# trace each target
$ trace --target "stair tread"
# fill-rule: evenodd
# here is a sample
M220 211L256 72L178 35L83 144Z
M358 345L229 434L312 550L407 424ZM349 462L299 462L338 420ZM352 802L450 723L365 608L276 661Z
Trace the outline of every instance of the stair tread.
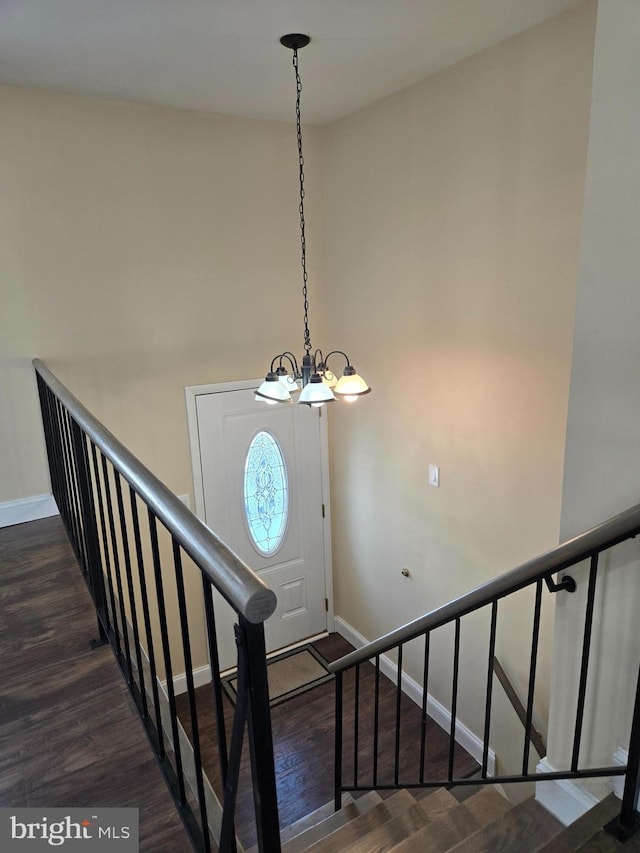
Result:
M391 848L392 853L423 853L427 850L431 853L443 853L480 829L485 825L510 809L511 805L508 801L493 789L485 788L454 808L443 817L426 825L411 835L395 847Z
M532 799L525 801L510 809L453 847L450 853L512 853L516 849L521 853L532 853L562 831L563 825Z
M512 804L493 787L486 786L462 802L463 805L484 825L496 819L507 812L512 809Z
M428 788L421 788L409 789L413 797L419 802L424 800L440 789L436 787L432 787Z
M565 828L562 833L540 848L539 853L569 853L579 848L597 834L602 827L619 813L621 803L612 793L591 809L572 824Z
M416 802L398 815L360 838L349 843L348 849L350 853L383 853L393 848L399 843L420 829L446 818L458 805L454 797L443 788L421 802Z
M312 851L316 853L332 853L352 848L350 846L358 842L361 838L374 829L392 819L408 808L416 805L415 799L405 790L401 790L389 798L384 800L366 813L352 820L329 835L302 849Z
M321 806L308 814L300 818L288 826L281 829L280 834L282 844L329 817L336 813L333 801L330 801ZM342 810L355 801L350 794L347 792L342 795ZM257 847L251 848L247 853L257 853Z
M288 853L299 853L324 836L337 830L350 821L366 813L383 801L375 791L370 791L357 799L350 798L337 813L333 809L333 804L329 803L298 821L281 833L282 850Z
M613 836L601 829L581 846L577 848L577 853L640 853L640 835L637 834L628 840L623 844L617 841Z

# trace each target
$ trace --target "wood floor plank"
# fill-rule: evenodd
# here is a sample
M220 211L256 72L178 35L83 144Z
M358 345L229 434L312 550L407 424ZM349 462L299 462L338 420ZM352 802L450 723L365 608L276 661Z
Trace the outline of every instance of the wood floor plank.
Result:
M192 847L163 779L126 686L109 648L90 649L89 642L97 635L95 611L59 517L0 529L0 739L0 806L75 807L138 807L140 819L140 850L152 853L185 853Z

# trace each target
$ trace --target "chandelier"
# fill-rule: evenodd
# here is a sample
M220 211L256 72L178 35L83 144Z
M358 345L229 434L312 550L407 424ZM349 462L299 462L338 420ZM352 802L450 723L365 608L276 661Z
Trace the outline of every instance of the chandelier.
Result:
M298 61L298 51L310 43L310 37L303 34L287 34L280 39L281 45L293 50L293 65L296 83L296 122L299 169L299 210L304 313L304 354L299 365L294 354L287 350L274 357L265 379L255 393L256 399L269 403L291 403L295 394L298 403L318 407L337 399L352 403L372 390L365 381L356 371L346 354L340 350L334 350L324 355L320 349L312 350L308 316L308 278L306 266L306 244L304 203L305 195L300 102L302 89ZM333 364L338 356L346 362L340 379L329 367L329 359Z

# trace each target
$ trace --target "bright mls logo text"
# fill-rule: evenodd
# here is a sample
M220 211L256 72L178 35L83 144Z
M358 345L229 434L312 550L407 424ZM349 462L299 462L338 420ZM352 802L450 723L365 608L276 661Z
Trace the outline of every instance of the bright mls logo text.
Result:
M11 840L40 840L45 841L52 846L61 846L67 841L74 840L107 839L128 839L131 834L130 826L100 826L96 823L97 817L92 815L90 820L86 818L80 822L74 821L68 815L61 820L51 821L46 817L42 817L39 822L22 822L14 815L10 815Z

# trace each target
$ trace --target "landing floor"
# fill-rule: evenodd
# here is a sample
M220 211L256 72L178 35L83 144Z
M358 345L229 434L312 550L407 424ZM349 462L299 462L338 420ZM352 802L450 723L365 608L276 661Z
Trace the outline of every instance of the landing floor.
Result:
M272 718L280 824L285 827L333 799L334 757L335 683L332 679L272 708ZM380 686L380 737L378 778L381 783L392 783L394 772L395 712L395 691L391 682L381 675ZM420 752L421 709L403 695L400 749L400 779L416 778ZM216 729L211 686L197 689L199 727L203 737L203 765L216 791L221 792L221 781L216 769ZM373 734L373 666L365 663L361 676L359 743L362 751L359 769L359 784L366 780L372 754ZM248 754L245 748L241 772L236 828L241 841L248 848L256 842ZM447 778L450 738L434 721L428 718L427 735L426 778L438 779ZM354 648L338 634L332 634L314 644L326 660L333 661ZM455 746L455 776L466 777L478 771L480 766L461 747ZM345 780L353 780L353 728L345 732ZM178 699L178 713L186 732L190 731L187 696L183 694ZM345 709L353 707L353 673L345 675ZM233 706L225 695L226 732L231 732Z
M93 650L89 646L97 631L96 614L60 519L56 517L0 529L0 806L69 807L105 807L126 806L139 808L141 850L156 853L185 853L192 849L109 646Z

